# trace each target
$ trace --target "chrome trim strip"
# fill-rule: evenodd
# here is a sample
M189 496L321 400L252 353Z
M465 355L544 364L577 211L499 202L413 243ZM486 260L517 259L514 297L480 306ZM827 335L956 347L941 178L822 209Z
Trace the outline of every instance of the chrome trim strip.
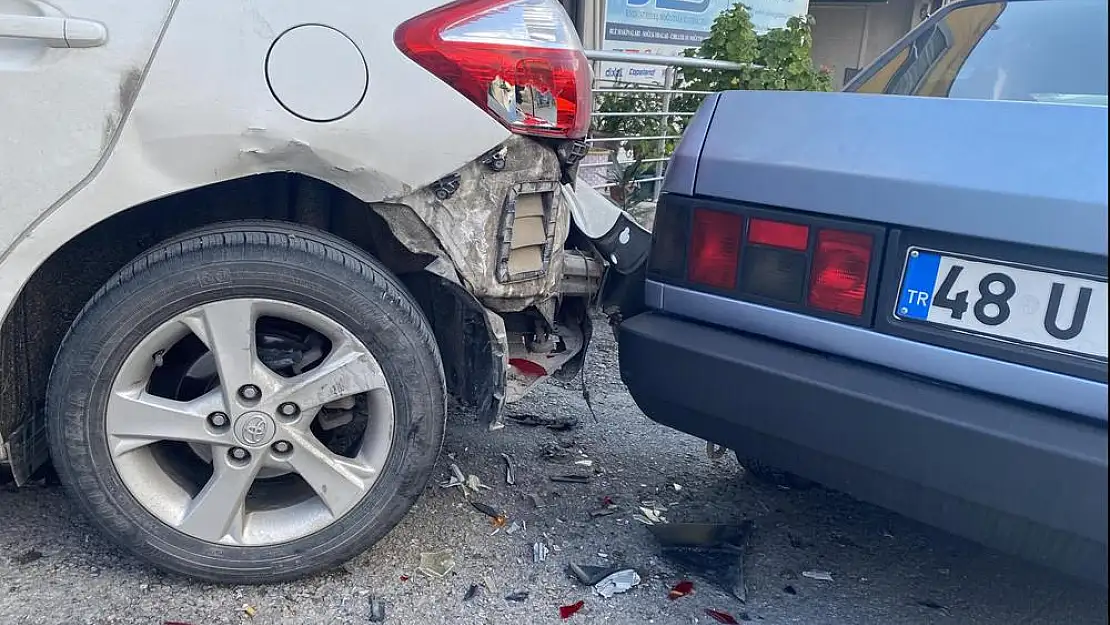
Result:
M647 280L645 287L646 302L649 306L673 314L766 337L932 379L1104 421L1108 421L1107 384L1036 369L1027 366L960 352L804 315Z

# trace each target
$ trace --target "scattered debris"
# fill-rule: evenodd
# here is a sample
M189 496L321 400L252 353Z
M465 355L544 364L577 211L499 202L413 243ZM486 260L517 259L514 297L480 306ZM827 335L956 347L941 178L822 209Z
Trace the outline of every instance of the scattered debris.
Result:
M560 441L546 441L540 445L540 452L544 459L550 462L559 463L564 463L570 459L573 455L569 444L565 444Z
M562 606L559 609L560 618L564 620L568 619L582 609L585 605L584 601L580 600L573 604Z
M463 599L464 602L472 600L480 594L482 586L478 584L472 584L467 590L464 594Z
M257 610L255 607L245 603L242 607L242 610L248 617L253 618L257 614Z
M618 512L618 508L614 505L610 505L605 507L594 510L589 513L591 517L599 517L611 515Z
M456 566L456 562L450 550L443 550L436 552L428 552L420 554L420 564L418 568L419 571L433 578L442 578L449 574Z
M544 507L543 501L539 495L533 493L529 493L524 495L525 498L529 500L532 504L534 508L538 509Z
M475 475L465 475L456 463L452 463L448 466L451 472L451 476L449 480L440 483L441 488L448 488L459 487L463 492L464 496L469 497L472 493L477 494L484 490L490 490L490 487L482 483L480 479Z
M23 566L36 561L44 557L44 554L36 549L31 549L12 557L12 563L18 566Z
M694 585L692 581L684 580L676 584L668 593L668 599L673 601L686 596L690 595L694 593Z
M519 602L523 602L527 600L529 596L529 591L518 591L510 594L505 597L506 601Z
M788 585L783 587L783 592L790 595L797 595L797 591L792 585Z
M727 525L692 523L672 524L653 524L648 527L662 547L662 555L678 562L697 573L709 582L717 584L742 602L746 601L746 587L744 577L744 554L748 539L754 528L754 524L748 520L738 525Z
M467 490L474 493L478 493L484 490L490 490L490 487L482 483L480 479L475 475L468 475L464 484Z
M591 476L580 474L566 474L564 475L556 475L550 477L551 481L557 482L586 484L590 482Z
M533 563L538 564L544 562L549 554L549 550L546 544L542 542L537 542L532 545L532 553Z
M163 621L162 625L193 625L190 623L179 621Z
M587 586L593 586L609 576L621 570L622 567L604 566L581 565L574 563L568 564L568 570L578 581Z
M621 594L640 584L641 578L635 570L631 569L624 569L613 573L604 578L593 586L595 593L604 598L610 598L616 594Z
M410 576L406 574L402 574L401 576L400 574L399 580L402 582L406 582L410 580L411 578Z
M581 459L575 461L573 464L586 467L592 467L595 462L591 459Z
M571 416L547 416L531 414L525 414L523 415L505 415L505 419L518 425L533 427L545 427L551 430L558 431L565 431L576 427L579 423L578 418Z
M810 579L833 582L833 578L830 572L818 570L808 570L801 573L802 576Z
M677 483L673 483L672 485L673 489L677 492L681 492L683 490L683 486Z
M729 613L708 608L704 609L704 613L718 622L724 625L738 625L738 621Z
M651 525L667 523L667 519L663 515L668 509L664 506L660 505L653 501L644 501L639 508L640 513L633 516L634 519L646 525Z
M515 474L515 465L511 457L505 453L500 454L506 464L505 473L505 483L508 485L515 485L516 481Z
M471 506L480 512L495 519L502 515L498 510L486 504L474 501L476 502L471 502Z
M374 623L379 623L384 622L386 616L384 603L376 597L370 597L369 601L370 607L370 612L368 618L369 622Z
M510 526L506 528L506 534L512 535L519 531L527 529L526 522L520 522L514 521Z
M450 463L449 468L452 474L450 479L445 482L441 482L440 485L443 488L464 487L466 482L466 477L456 463Z

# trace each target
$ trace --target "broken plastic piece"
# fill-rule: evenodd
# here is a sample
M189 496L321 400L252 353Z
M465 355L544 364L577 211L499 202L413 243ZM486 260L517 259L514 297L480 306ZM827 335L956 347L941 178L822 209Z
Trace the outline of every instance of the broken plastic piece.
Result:
M480 594L482 586L478 584L472 584L465 593L463 597L463 601L469 601L473 599Z
M471 502L472 507L473 507L480 512L494 519L498 518L501 514L498 510L486 504L479 502Z
M623 569L611 574L595 584L594 589L595 593L605 598L609 598L617 594L623 593L640 584L641 578L635 570L631 569Z
M585 605L584 601L580 600L573 604L562 606L559 609L560 618L564 620L568 619L582 609Z
M384 603L375 597L370 597L369 601L370 605L370 613L368 617L369 622L374 623L383 623L386 617Z
M510 535L514 534L522 529L522 524L515 521L506 528L506 533Z
M249 604L243 604L242 609L243 611L248 617L253 618L257 613L257 609Z
M668 599L675 600L693 594L694 590L694 585L691 581L683 580L676 584L668 593Z
M419 571L433 578L442 578L449 574L456 566L456 562L450 550L444 550L436 552L420 553L420 564L418 568Z
M490 490L490 487L482 483L480 479L475 475L468 475L465 481L465 487L470 491L477 493L483 490Z
M529 591L518 591L510 594L504 598L508 601L519 602L523 602L527 600L529 596Z
M410 577L409 575L403 574L401 575L400 575L399 579L401 582L405 582L409 581Z
M729 613L706 608L703 613L724 625L739 625L737 620Z
M556 475L550 477L551 481L567 483L577 483L582 484L589 483L591 476L579 474L568 474L564 475Z
M542 542L537 542L532 545L533 562L538 564L544 562L549 554L549 548Z
M450 463L449 468L452 474L450 479L445 482L441 482L440 486L444 488L459 487L464 487L467 479L456 463Z
M547 416L531 414L523 415L505 415L506 419L519 425L534 427L542 426L555 431L563 431L571 429L578 425L578 419L572 416ZM547 375L545 371L540 375Z
M755 526L749 520L737 525L725 525L694 523L672 524L656 524L648 527L662 546L662 555L682 564L707 580L721 587L742 602L746 601L746 587L744 579L744 553L748 539Z
M538 509L544 507L543 501L538 495L533 493L529 493L524 496L532 503L533 507Z
M646 525L651 525L667 523L667 519L663 515L667 508L656 503L645 501L643 506L639 507L640 514L634 516L633 518Z
M822 581L833 581L833 578L830 572L818 570L810 570L801 572L801 576L811 579Z
M581 565L573 563L568 565L568 570L584 585L589 586L593 586L602 580L616 572L620 571L621 567Z
M505 472L505 483L508 485L515 485L516 482L515 477L515 467L512 458L508 454L502 453L501 455L506 465Z

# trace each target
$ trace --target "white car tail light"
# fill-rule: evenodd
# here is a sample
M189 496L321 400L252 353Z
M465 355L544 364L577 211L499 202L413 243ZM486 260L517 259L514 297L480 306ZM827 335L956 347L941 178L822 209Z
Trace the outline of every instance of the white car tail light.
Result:
M587 135L591 104L589 67L576 32L564 10L555 0L459 0L403 23L395 32L395 43L404 54L454 88L516 133L561 138L581 138Z

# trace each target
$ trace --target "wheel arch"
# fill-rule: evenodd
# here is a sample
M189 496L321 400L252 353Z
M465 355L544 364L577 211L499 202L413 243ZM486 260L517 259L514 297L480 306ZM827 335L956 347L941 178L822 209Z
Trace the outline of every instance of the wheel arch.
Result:
M9 459L17 481L23 481L47 461L42 412L47 382L59 346L75 317L96 292L117 271L155 245L193 229L216 223L244 219L266 219L312 226L339 236L378 259L411 290L433 327L444 364L449 391L464 404L492 414L500 407L498 385L504 386L503 355L498 347L496 320L458 280L450 264L435 256L411 252L394 234L386 220L373 207L331 183L298 173L279 172L258 174L202 186L139 204L102 220L63 243L27 278L0 325L0 440L8 443ZM428 247L439 248L430 229Z

